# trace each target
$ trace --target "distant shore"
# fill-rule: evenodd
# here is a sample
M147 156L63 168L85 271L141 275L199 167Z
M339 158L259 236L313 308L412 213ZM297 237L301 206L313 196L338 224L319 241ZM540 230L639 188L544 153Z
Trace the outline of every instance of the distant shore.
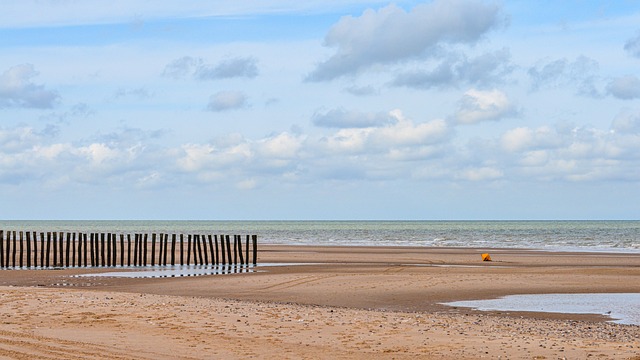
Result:
M476 359L481 355L488 358L533 358L540 355L549 358L585 358L589 356L626 359L640 356L640 327L605 323L605 316L537 313L486 313L441 305L442 302L490 298L513 294L570 293L640 293L640 254L547 252L522 249L425 248L421 247L347 247L262 245L259 252L259 264L291 264L283 266L258 266L255 273L174 278L138 279L103 277L70 277L75 274L111 271L119 269L19 270L0 271L2 314L5 321L0 327L0 355L43 356L67 347L95 357L134 358L196 358L211 357L240 358L391 358ZM480 254L489 252L493 261L483 263ZM10 345L20 339L30 346Z

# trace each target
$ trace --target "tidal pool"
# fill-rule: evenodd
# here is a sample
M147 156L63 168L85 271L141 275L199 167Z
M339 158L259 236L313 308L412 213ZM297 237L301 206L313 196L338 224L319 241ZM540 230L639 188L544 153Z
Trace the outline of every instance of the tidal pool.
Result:
M614 323L640 325L640 293L584 293L582 294L543 294L521 295L511 295L496 299L448 302L442 304L450 306L471 308L483 311L517 311L560 313L593 314L609 316Z

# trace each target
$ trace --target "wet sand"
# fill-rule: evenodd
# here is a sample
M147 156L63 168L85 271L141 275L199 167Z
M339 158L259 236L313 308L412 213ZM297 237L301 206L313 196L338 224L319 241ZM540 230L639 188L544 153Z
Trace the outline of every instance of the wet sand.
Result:
M640 326L609 324L604 316L591 315L501 312L486 313L445 306L440 302L489 298L513 294L558 293L609 293L640 292L640 254L560 253L505 249L484 249L275 246L260 247L259 262L295 264L275 267L255 267L256 273L173 278L143 279L71 276L94 272L117 271L122 269L17 270L0 271L0 358L142 358L155 359L192 358L387 359L391 358L456 359L500 358L505 359L640 359ZM489 251L494 262L482 262L479 255Z

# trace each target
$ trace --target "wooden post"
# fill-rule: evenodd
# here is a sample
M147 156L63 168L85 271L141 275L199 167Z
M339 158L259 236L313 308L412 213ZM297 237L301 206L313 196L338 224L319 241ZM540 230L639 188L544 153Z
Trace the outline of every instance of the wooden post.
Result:
M12 265L15 269L16 265L17 247L17 235L16 231L13 231L12 234L13 238Z
M143 246L144 244L143 265L146 266L147 264L147 250L148 234L145 233L144 236L144 241Z
M127 234L127 266L131 266L131 234Z
M183 243L183 234L180 234L180 261L181 265L184 265L184 260Z
M188 234L187 241L187 265L190 265L191 253L191 234Z
M162 262L164 250L164 235L165 234L161 233L159 235L159 250L158 261L158 265L162 266L163 265Z
M249 254L250 244L250 236L248 235L246 235L246 239L245 248L246 253L245 260L246 260L245 264L248 265L250 260Z
M27 263L27 268L31 268L31 260L32 256L31 247L31 234L28 230L26 233L26 246L27 252L26 250L27 256L27 260L26 265Z
M234 235L233 244L233 254L234 264L238 264L238 245L237 247L238 239L238 235Z
M66 235L67 239L66 244L66 257L65 266L68 267L70 266L70 259L71 237L71 233L67 233Z
M202 251L200 239L200 235L198 234L199 235L195 235L195 238L197 245L198 254L199 264L202 265L204 264Z
M107 266L111 266L113 265L112 246L112 235L111 233L107 233L106 235L107 247Z
M120 255L120 266L123 267L124 267L124 259L125 251L124 238L124 234L121 233L120 236L120 250L121 248Z
M88 249L87 234L85 233L82 234L84 249L84 266L87 267L87 259L88 261L87 255L88 251L86 250Z
M0 267L5 267L4 256L4 231L2 230L0 230Z
M72 246L72 253L71 251L72 257L72 266L75 267L76 265L76 234L75 232L73 233L67 233L68 240L71 236L73 237L71 242ZM69 254L69 248L67 248L67 254ZM69 260L67 260L67 263L69 263ZM69 256L70 255L67 255L67 259ZM70 243L66 244L69 245L69 244Z
M46 255L46 267L49 268L50 266L50 259L51 241L51 232L47 232L47 236Z
M78 259L77 260L78 267L82 267L83 266L83 253L84 255L83 249L84 251L83 242L83 238L82 233L78 233L78 237L77 242L78 240L77 249L78 249L77 254ZM84 266L86 266L85 262Z
M164 248L163 265L166 266L167 264L167 255L168 249L167 251L168 243L168 234L164 234Z
M112 266L117 266L117 234L113 233L111 234L112 244Z
M136 266L137 266L138 261L138 250L139 236L138 234L134 234L134 254L133 265Z
M253 249L253 265L255 266L257 263L257 235L252 235Z
M226 244L227 248L228 262L230 265L233 264L232 259L232 250L230 244L230 237L229 235L225 235Z
M91 265L92 267L95 266L95 233L90 233L90 251Z
M99 237L100 239L100 249L99 254L100 252L100 263L102 267L106 267L106 246L105 233L100 233Z
M41 268L45 267L44 266L45 250L45 235L42 231L40 234L41 244L41 252L40 263Z
M210 234L207 235L208 239L209 246L211 257L211 264L214 265L215 265L216 261L215 260L215 254L213 246L213 236Z
M20 231L19 234L20 246L19 265L21 269L23 266L23 257L24 247L23 242L24 240L23 235L23 231Z
M154 232L152 235L151 258L151 266L154 266L155 264L155 249L156 239L156 235Z
M175 253L176 237L176 233L172 234L172 241L171 258L171 265L174 266L175 264Z
M51 264L55 267L57 264L57 234L56 232L52 232L52 241L53 259L53 264ZM47 250L49 250L49 245L48 248Z
M204 256L204 264L206 265L210 265L208 257L207 245L206 236L204 235L202 235L202 240Z
M36 268L38 264L38 260L37 256L38 252L37 243L37 232L33 231L32 233L33 241L33 267Z
M60 260L58 264L60 268L64 266L64 258L63 260L64 254L64 248L63 250L64 242L64 234L65 233L61 232L59 234L59 254Z
M237 245L238 247L238 253L240 261L239 264L244 264L244 259L242 251L242 239L241 235L238 235Z

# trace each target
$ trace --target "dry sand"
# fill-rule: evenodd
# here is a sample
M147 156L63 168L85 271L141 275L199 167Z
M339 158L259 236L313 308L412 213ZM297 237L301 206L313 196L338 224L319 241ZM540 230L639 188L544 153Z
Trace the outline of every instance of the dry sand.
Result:
M39 270L0 270L0 357L32 359L142 358L147 359L226 359L259 358L282 359L481 359L640 359L640 326L620 325L605 322L606 318L592 315L525 313L485 313L439 305L445 301L488 298L510 294L640 292L640 254L562 253L496 249L489 250L494 262L480 262L481 249L262 246L258 257L261 263L303 263L307 264L257 268L260 272L228 275L150 279L130 279L99 277L75 277L71 275L107 271L103 269Z

